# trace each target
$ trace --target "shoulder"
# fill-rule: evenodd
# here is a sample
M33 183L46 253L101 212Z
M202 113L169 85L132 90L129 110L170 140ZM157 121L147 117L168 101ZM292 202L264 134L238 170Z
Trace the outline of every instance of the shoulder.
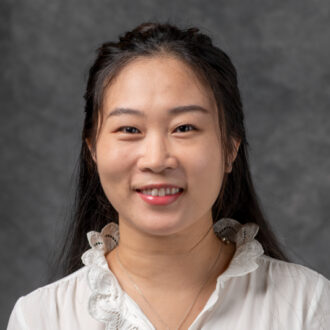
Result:
M79 293L79 289L85 288L87 283L86 280L87 267L83 267L71 274L47 285L41 287L22 297L21 296L22 303L28 304L32 302L38 302L43 301L45 302L50 299L55 299L56 301L60 301L70 296L75 295Z
M294 291L294 293L298 298L301 293L306 295L315 296L315 290L322 288L329 290L330 288L330 281L322 275L314 270L302 265L291 262L288 262L272 258L265 255L263 255L258 258L257 262L259 266L255 275L266 280L269 286L276 286L277 288L281 288L287 292ZM302 289L298 293L296 289Z
M76 314L77 310L81 311L86 310L83 314L87 314L88 299L91 291L88 286L86 278L88 267L83 267L73 273L61 279L37 289L26 295L19 298L15 305L10 317L8 326L8 330L15 329L40 329L51 322L59 328L64 329L73 325L72 322L79 323L79 320L73 318Z
M317 283L319 282L325 285L329 285L330 281L322 275L316 271L312 269L302 265L291 262L282 261L265 255L258 257L259 271L265 273L267 277L275 280L290 281L294 281L298 284L301 283L305 284L306 282L311 283Z
M281 305L281 309L285 309L289 312L294 306L295 312L300 311L304 316L306 322L310 324L310 329L318 328L322 324L330 324L330 281L319 273L307 267L294 263L279 260L263 255L258 258L259 267L256 273L257 278L260 280L266 290L271 293L274 305Z

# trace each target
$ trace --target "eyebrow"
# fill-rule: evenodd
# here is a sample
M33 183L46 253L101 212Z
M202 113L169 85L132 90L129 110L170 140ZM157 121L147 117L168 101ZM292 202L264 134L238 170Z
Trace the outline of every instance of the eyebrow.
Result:
M175 115L183 113L192 112L199 112L205 114L210 114L210 112L206 109L198 105L188 105L184 106L179 106L171 109L167 112L171 115ZM119 107L110 112L107 117L115 116L119 116L125 114L134 115L142 117L146 116L144 112L139 110L129 108L125 108Z

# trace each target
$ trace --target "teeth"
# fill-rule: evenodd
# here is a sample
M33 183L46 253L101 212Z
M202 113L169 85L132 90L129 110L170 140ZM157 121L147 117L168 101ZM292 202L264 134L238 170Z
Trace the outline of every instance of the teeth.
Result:
M172 194L178 193L177 192L181 189L178 188L172 188L171 193Z
M158 192L160 192L156 189L152 189L151 195L154 196L158 196Z
M153 188L155 189L150 189L142 190L142 193L146 195L158 196L162 197L162 196L175 194L179 192L181 190L178 188L159 188L161 189Z

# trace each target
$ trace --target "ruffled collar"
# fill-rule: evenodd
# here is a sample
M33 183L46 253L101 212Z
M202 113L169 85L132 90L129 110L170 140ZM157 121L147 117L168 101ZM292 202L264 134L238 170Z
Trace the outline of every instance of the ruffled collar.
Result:
M88 306L89 312L93 318L106 324L106 330L115 329L124 329L128 330L139 329L154 328L147 318L135 315L129 307L132 304L139 309L137 305L122 289L115 276L109 268L105 256L105 254L113 249L118 245L119 239L119 228L116 223L110 222L99 232L91 231L86 234L91 248L84 253L81 258L84 264L89 268L87 275L88 284L92 292L90 297ZM254 223L248 223L243 225L234 219L226 218L222 218L213 225L214 231L219 238L226 237L231 241L236 244L236 251L227 269L218 277L216 289L216 294L228 279L245 275L259 268L256 259L265 252L261 245L255 238L259 229L258 225Z

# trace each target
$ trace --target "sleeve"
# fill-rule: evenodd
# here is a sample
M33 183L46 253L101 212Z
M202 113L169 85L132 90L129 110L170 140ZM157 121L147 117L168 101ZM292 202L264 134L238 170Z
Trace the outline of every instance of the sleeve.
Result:
M330 329L330 281L328 280L320 274L315 288L314 295L309 308L307 317L308 323L307 329L314 330L325 330Z
M29 329L24 318L22 305L22 301L23 297L22 297L17 300L16 304L15 304L10 316L7 328L7 330L27 330Z

